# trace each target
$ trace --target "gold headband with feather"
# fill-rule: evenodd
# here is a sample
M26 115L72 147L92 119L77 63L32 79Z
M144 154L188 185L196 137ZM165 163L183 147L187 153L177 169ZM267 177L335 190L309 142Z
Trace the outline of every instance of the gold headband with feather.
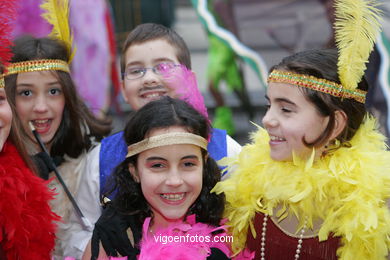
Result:
M347 90L354 90L356 89L364 74L370 53L373 50L375 41L381 30L380 19L381 11L377 8L378 4L374 1L370 0L335 0L335 13L336 19L334 27L336 43L339 51L338 66L338 72L341 83Z
M52 32L49 35L50 37L58 39L64 42L68 49L71 54L68 63L71 63L75 53L75 48L72 49L73 45L73 36L69 24L69 0L44 0L40 7L45 11L42 16L47 22L53 26Z
M26 61L11 63L6 68L6 72L0 76L0 85L4 84L4 77L10 75L24 72L28 72L52 70L58 70L70 73L69 65L75 53L75 48L72 49L73 38L69 24L69 0L44 0L40 7L45 11L42 16L47 22L53 26L52 32L48 36L61 40L65 44L70 54L69 60L66 62L61 60L51 59L46 59Z
M366 92L357 88L364 74L370 53L373 49L376 37L378 36L381 29L379 20L381 12L377 7L379 4L372 0L335 0L335 12L336 20L334 26L336 43L339 51L338 62L338 73L341 84L313 76L277 70L272 71L269 76L268 82L274 82L287 83L316 90L336 97L353 99L358 102L365 103Z

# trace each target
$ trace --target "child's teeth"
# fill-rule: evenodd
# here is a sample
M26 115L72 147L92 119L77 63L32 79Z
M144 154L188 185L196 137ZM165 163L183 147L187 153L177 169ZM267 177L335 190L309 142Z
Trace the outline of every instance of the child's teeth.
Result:
M48 122L48 120L34 120L35 123L42 124Z
M270 136L270 139L273 141L284 141L284 139L279 137L274 136Z
M164 199L173 200L179 200L183 199L184 195L184 193L180 193L182 194L161 194L161 195Z
M154 94L147 95L147 97L153 97L151 98L155 97L159 97L161 95L156 93Z

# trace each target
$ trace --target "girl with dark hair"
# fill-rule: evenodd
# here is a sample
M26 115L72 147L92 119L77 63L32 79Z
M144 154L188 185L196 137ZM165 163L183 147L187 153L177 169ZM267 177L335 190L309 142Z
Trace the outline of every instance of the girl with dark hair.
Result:
M82 259L94 259L102 257L122 255L134 259L154 259L159 255L163 259L188 259L183 257L189 254L191 259L221 259L227 259L228 249L224 243L214 243L212 238L223 234L216 235L214 231L224 232L222 228L214 228L220 224L224 203L224 196L209 193L220 177L220 171L214 160L207 155L207 141L210 136L210 128L208 120L184 101L165 97L159 100L148 103L133 116L125 128L124 137L128 147L128 153L125 160L116 168L112 176L109 195L115 193L115 197L106 207L101 217L95 225L91 243L87 248ZM126 219L126 223L122 227L129 234L121 248L112 247L117 243L108 239L107 232L114 229L117 214ZM208 237L211 241L181 241L181 243L163 244L155 239L167 235L189 237L201 236ZM103 246L104 250L99 248L99 241Z
M12 113L6 95L4 88L4 83L2 75L0 73L0 195L0 259L29 259L36 260L51 259L51 252L54 247L55 237L55 222L60 219L50 209L49 202L53 197L54 194L47 189L44 181L36 176L29 168L24 159L23 154L17 147L22 147L21 140L17 138L18 129L12 126ZM10 129L13 135L9 138Z
M80 176L84 169L88 152L106 135L111 131L110 123L96 118L91 113L78 95L69 71L70 49L61 41L49 38L35 38L31 36L25 36L15 40L12 48L13 56L5 75L5 87L14 115L17 128L21 130L21 136L27 149L28 154L32 156L36 164L37 171L42 178L47 179L53 174L51 168L47 166L47 158L44 157L31 129L32 126L40 136L50 155L56 163L64 181L72 195L77 191ZM62 259L62 251L65 246L70 227L68 220L73 209L70 202L58 180L54 178L48 186L58 193L52 203L52 207L62 218L57 235L58 241L54 255Z
M253 135L253 143L244 147L238 158L230 160L229 167L234 172L230 179L217 184L214 190L217 194L225 194L227 203L226 212L234 239L233 251L238 252L246 247L255 252L255 259L316 259L320 260L351 259L386 259L390 243L390 212L385 202L390 196L390 155L386 148L385 137L378 131L375 119L366 113L364 102L368 87L364 78L359 81L356 88L347 88L350 84L341 81L338 71L338 52L334 50L312 50L298 53L283 59L281 63L272 68L268 80L269 84L266 97L269 103L267 112L262 121L265 129L261 129Z

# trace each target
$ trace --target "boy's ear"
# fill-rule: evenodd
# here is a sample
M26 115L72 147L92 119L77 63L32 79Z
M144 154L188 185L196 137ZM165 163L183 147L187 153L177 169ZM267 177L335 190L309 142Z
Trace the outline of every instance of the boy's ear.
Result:
M124 99L127 104L128 102L128 100L125 93L125 81L123 78L120 83L120 87L122 96Z
M135 181L135 182L140 183L139 176L135 166L134 166L131 162L128 166L129 171Z
M339 136L343 131L345 128L347 124L348 118L344 111L340 110L336 110L338 111L335 111L335 118L334 127L331 135L329 139L329 140L333 140Z

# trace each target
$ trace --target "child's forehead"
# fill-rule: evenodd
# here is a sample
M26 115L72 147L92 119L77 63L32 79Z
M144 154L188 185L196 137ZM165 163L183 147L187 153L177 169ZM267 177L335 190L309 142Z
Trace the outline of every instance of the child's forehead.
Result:
M150 39L146 41L140 42L134 42L129 45L126 50L126 53L134 49L158 49L162 48L171 50L175 52L177 51L177 47L169 41L167 39L161 38L158 38L154 39Z
M178 60L178 51L176 47L164 39L156 39L140 43L135 43L130 45L127 49L125 53L125 59L126 63L137 61L152 60L165 59Z

